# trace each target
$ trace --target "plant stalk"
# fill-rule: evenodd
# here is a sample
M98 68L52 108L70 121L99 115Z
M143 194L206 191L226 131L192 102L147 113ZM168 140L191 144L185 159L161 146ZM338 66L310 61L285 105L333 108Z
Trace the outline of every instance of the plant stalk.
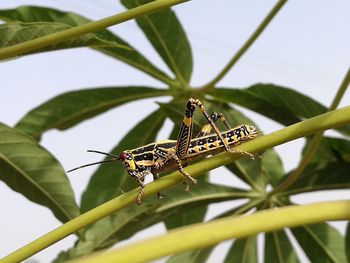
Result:
M223 219L219 219L204 223L179 228L162 235L139 242L135 242L127 246L114 251L95 255L78 260L72 261L77 263L110 262L146 262L160 258L169 255L197 249L214 245L222 241L237 238L241 238L257 234L261 232L267 232L276 231L288 227L294 227L327 221L338 220L346 220L350 219L350 200L343 201L321 202L312 204L288 206L284 208L267 210L248 215L236 217L227 217Z
M69 235L74 233L86 226L128 205L132 205L135 201L138 191L138 187L109 201L75 218L61 226L49 232L0 260L1 263L14 262L20 262ZM284 128L275 132L260 137L242 144L234 148L251 153L258 153L280 144L324 130L345 125L350 123L350 105L303 121ZM226 153L221 153L193 164L185 168L185 171L194 177L201 175L211 170L232 162L243 156ZM178 171L172 173L146 185L144 197L152 195L176 184L183 180L183 176Z
M267 26L272 20L278 12L283 6L287 1L288 0L279 0L277 3L268 14L253 33L238 51L218 74L216 77L215 77L209 82L203 86L202 85L201 91L205 92L209 90L215 86L228 72L238 61L248 49L255 41L260 35Z
M309 145L306 149L304 155L299 164L297 168L279 185L269 194L271 195L280 192L284 191L296 182L304 170L307 165L311 160L319 145L323 137L324 131L315 134L311 141ZM328 110L331 111L337 108L350 82L350 68L349 68L339 87L337 92Z
M88 23L78 26L59 32L38 38L18 44L7 47L0 49L0 60L18 56L25 53L54 44L80 36L89 33L95 32L120 23L148 14L185 2L190 0L157 0L141 6L140 6L106 18L96 21Z

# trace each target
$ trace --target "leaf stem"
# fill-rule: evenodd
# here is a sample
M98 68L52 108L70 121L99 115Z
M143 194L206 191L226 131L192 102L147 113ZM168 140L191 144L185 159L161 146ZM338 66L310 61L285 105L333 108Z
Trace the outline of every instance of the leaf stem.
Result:
M142 254L142 261L147 262L164 256L197 249L214 245L222 241L234 238L241 238L257 234L261 232L267 232L276 231L288 227L292 227L334 220L346 220L350 219L350 200L344 200L342 201L322 202L304 205L294 205L283 208L267 210L248 215L233 217L228 217L221 219L214 220L210 222L193 225L176 229L162 235L139 242L135 242L129 245L114 251L92 256L79 260L73 261L82 263L99 262L139 262Z
M1 263L22 261L45 248L53 244L67 236L76 232L80 229L122 208L135 202L135 198L138 192L138 188L121 195L75 218L63 225L42 236L0 260ZM286 142L315 133L319 131L345 125L350 123L350 106L332 111L292 125L272 133L268 134L247 142L235 148L244 151L253 153L256 152L261 152L267 149ZM232 162L243 156L226 153L221 153L193 164L185 168L185 171L194 177L198 176L218 167ZM176 184L183 180L183 176L177 171L172 173L146 185L144 197L152 195Z
M304 170L305 168L312 158L318 147L323 137L323 131L315 134L311 141L309 145L306 149L303 157L300 162L298 166L281 184L274 188L270 195L280 192L284 191L296 182ZM337 92L330 106L328 111L332 111L332 110L336 109L348 86L350 82L350 67L340 85Z
M59 32L45 36L21 43L11 46L0 49L0 60L9 58L13 57L47 46L63 41L76 37L89 33L95 32L102 29L145 15L183 2L190 1L188 0L157 0L144 5L143 5L109 17L96 21L88 23L78 26Z
M237 62L248 49L255 41L271 21L274 17L287 1L288 0L279 0L277 3L268 14L253 33L238 51L218 74L216 77L209 82L203 86L202 86L201 90L202 92L207 91L213 88L214 88L215 84L219 82L228 72Z

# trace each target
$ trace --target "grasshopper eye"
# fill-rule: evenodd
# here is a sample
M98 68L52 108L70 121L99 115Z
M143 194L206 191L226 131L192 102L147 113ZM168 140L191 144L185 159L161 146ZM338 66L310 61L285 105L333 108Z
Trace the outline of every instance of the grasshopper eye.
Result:
M126 152L121 152L118 157L119 160L124 161L125 161L126 157L127 159L128 153Z

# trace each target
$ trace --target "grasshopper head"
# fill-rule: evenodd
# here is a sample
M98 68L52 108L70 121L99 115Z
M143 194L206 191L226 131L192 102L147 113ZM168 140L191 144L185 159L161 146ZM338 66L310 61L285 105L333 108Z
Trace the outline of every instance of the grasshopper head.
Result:
M136 165L132 155L131 153L127 151L122 151L118 156L118 160L120 160L123 164L129 173L135 170L136 169Z
M249 139L253 139L259 136L260 134L261 136L261 132L254 126L246 125L246 127L249 133L248 135Z

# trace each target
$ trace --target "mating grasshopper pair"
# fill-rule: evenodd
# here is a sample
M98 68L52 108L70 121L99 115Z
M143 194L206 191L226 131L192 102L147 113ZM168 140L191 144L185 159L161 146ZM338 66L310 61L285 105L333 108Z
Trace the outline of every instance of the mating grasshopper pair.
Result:
M234 128L230 128L224 117L221 113L214 113L209 116L199 99L190 98L186 106L185 114L178 136L177 140L166 140L149 144L138 148L121 152L119 156L93 150L88 151L107 155L113 158L103 161L84 165L68 171L69 172L88 166L100 163L118 160L122 162L130 176L137 181L140 186L140 190L137 196L136 202L140 205L142 197L144 194L144 179L146 175L152 174L155 181L158 177L159 173L170 169L177 168L184 178L185 190L189 191L189 181L193 184L197 184L197 180L184 171L183 167L189 159L200 156L205 156L224 151L236 154L244 154L253 159L253 155L247 152L236 150L232 150L230 147L238 145L246 141L256 138L261 133L256 127L243 124ZM196 137L192 139L193 115L197 106L208 122L202 129ZM222 122L227 130L221 133L215 123L218 120ZM213 128L214 133L210 133Z

